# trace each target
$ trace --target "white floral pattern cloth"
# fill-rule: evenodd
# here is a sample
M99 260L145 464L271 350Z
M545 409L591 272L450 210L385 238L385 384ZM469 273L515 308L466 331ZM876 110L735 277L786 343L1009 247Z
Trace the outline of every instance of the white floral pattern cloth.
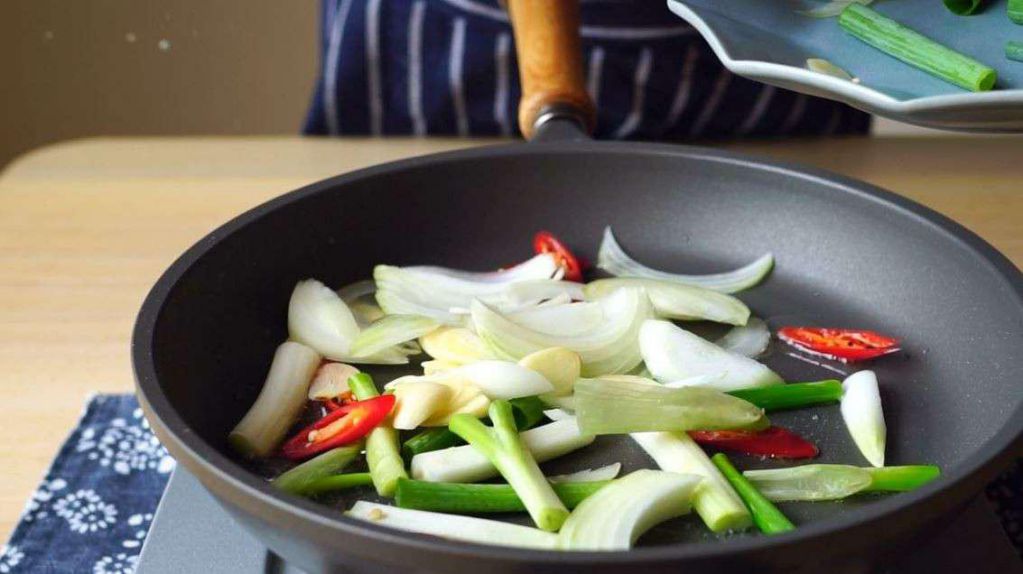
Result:
M100 574L129 574L135 571L142 546L159 500L175 463L150 430L134 396L126 395L97 395L89 400L79 424L68 437L39 487L30 497L10 541L0 549L0 574L17 573L78 572Z

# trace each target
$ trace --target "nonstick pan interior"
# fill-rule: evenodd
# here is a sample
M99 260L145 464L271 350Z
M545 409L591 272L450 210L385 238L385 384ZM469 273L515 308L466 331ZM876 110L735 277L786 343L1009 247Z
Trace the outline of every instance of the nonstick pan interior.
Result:
M946 477L920 491L895 498L864 498L842 503L783 505L800 530L773 540L712 539L694 517L672 521L651 532L635 557L680 558L717 554L727 547L746 552L789 547L789 559L812 545L819 554L882 542L841 540L834 531L902 509L900 527L963 502L994 469L992 459L1004 460L1020 441L1023 324L1020 274L1011 264L967 231L921 207L861 184L703 149L590 143L566 145L535 144L459 152L375 168L316 184L249 212L203 240L172 267L147 300L136 331L134 355L141 395L158 433L184 464L231 505L256 515L272 496L275 517L298 507L291 526L312 515L321 523L340 516L336 511L275 493L229 455L225 437L259 393L274 347L286 338L286 305L295 281L312 276L336 287L371 275L373 264L438 264L478 270L494 269L529 256L531 235L538 229L551 229L592 262L604 225L612 225L625 248L643 261L660 268L691 272L717 271L743 264L769 250L776 256L776 269L763 284L739 295L757 314L774 324L809 323L874 329L904 338L904 352L873 363L880 380L888 425L888 464L940 464ZM848 437L835 406L774 415L772 421L806 434L821 446L821 462L865 464ZM627 439L603 438L583 451L549 465L562 472L621 460L628 469L653 465ZM790 381L833 378L836 374L789 357L777 349L764 361ZM407 371L397 368L368 368L382 382ZM342 525L342 535L381 531L376 527ZM541 563L545 555L523 552L501 554ZM745 467L777 467L772 461L738 459ZM400 547L384 561L404 561ZM420 536L402 536L388 540L422 541ZM901 507L924 500L911 514ZM451 552L451 543L430 543Z

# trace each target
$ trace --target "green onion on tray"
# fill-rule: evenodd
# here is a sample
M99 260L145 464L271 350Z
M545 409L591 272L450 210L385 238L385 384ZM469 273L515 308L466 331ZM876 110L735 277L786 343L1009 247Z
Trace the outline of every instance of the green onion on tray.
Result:
M864 42L892 56L946 81L972 91L987 91L994 87L997 77L995 70L972 58L936 42L866 6L850 3L839 16L839 23L844 30Z

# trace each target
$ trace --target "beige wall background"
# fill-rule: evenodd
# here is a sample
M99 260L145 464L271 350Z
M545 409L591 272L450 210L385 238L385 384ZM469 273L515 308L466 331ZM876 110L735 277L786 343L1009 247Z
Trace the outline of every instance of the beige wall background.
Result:
M93 135L224 134L298 133L316 77L318 2L311 0L4 0L0 1L0 168L23 151L54 141Z

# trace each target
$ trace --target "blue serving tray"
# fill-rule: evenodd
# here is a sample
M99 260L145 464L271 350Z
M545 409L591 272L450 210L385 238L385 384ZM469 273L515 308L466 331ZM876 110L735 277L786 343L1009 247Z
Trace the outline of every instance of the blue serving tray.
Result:
M935 128L984 132L1023 132L1023 63L1005 59L1004 44L1007 40L1023 40L1023 26L1014 24L1006 15L1006 0L989 1L981 14L960 17L947 11L940 0L879 0L871 7L927 36L987 64L999 72L995 90L976 94L945 82L881 52L842 31L836 18L817 19L800 14L798 10L814 4L803 0L667 0L670 10L693 25L707 40L724 65L734 73L750 79L817 96L843 101L853 106L892 119ZM804 66L808 58L825 58L859 79L859 84L811 71Z

